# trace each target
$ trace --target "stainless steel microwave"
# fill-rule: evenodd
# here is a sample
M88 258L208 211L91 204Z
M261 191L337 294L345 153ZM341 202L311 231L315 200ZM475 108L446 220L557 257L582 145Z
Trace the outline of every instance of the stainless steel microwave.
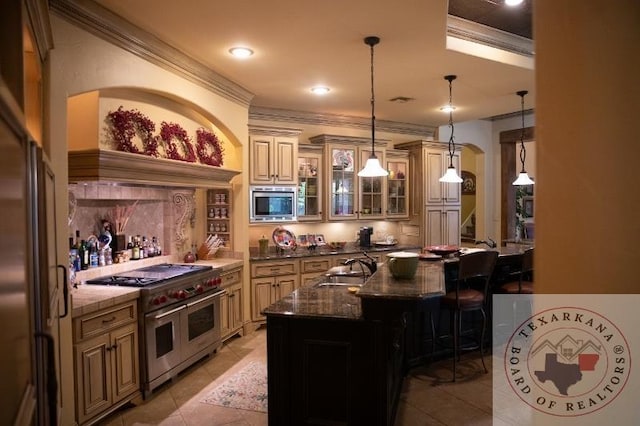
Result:
M267 222L296 221L296 202L297 186L250 186L250 222Z

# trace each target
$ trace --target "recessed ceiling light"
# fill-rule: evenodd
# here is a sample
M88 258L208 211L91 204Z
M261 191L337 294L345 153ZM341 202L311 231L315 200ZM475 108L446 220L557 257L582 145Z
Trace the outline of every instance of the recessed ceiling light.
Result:
M254 51L250 49L245 47L234 47L230 49L229 48L229 53L233 55L235 57L240 59L244 59L249 57L253 55Z
M516 6L521 4L525 0L505 0L505 4L508 6Z
M451 105L447 105L440 107L440 109L443 112L448 113L456 110L456 107Z
M316 86L311 88L311 92L317 95L323 95L327 94L330 90L328 87L324 86Z

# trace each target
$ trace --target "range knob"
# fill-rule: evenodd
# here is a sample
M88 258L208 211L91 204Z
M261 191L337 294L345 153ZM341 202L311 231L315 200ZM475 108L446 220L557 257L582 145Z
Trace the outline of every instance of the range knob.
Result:
M206 281L206 285L209 287L214 287L215 285L215 279L213 278L211 278Z
M172 297L176 299L185 299L187 295L185 291L183 290L178 290L173 293Z
M198 293L203 293L204 291L204 286L199 284L195 286L195 291Z
M165 295L161 295L154 298L153 297L152 304L155 305L160 305L166 302L167 301L167 297Z
M216 285L220 285L222 283L222 279L221 277L218 277L214 278L214 284Z

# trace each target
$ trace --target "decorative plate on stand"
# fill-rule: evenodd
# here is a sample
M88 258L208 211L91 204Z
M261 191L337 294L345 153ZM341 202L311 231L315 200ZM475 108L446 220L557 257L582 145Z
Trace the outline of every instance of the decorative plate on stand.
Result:
M295 235L290 231L282 227L278 227L274 229L272 234L272 238L276 246L282 249L291 249L295 250L297 246L296 239Z

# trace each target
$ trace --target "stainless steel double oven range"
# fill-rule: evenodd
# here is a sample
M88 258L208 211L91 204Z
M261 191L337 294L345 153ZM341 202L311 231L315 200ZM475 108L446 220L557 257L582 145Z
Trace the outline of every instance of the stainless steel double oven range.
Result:
M219 288L221 281L219 270L206 265L160 264L87 281L87 284L131 286L140 288L139 309L140 352L143 393L146 398L160 385L205 356L214 352L221 347L220 314L220 298L225 291Z

